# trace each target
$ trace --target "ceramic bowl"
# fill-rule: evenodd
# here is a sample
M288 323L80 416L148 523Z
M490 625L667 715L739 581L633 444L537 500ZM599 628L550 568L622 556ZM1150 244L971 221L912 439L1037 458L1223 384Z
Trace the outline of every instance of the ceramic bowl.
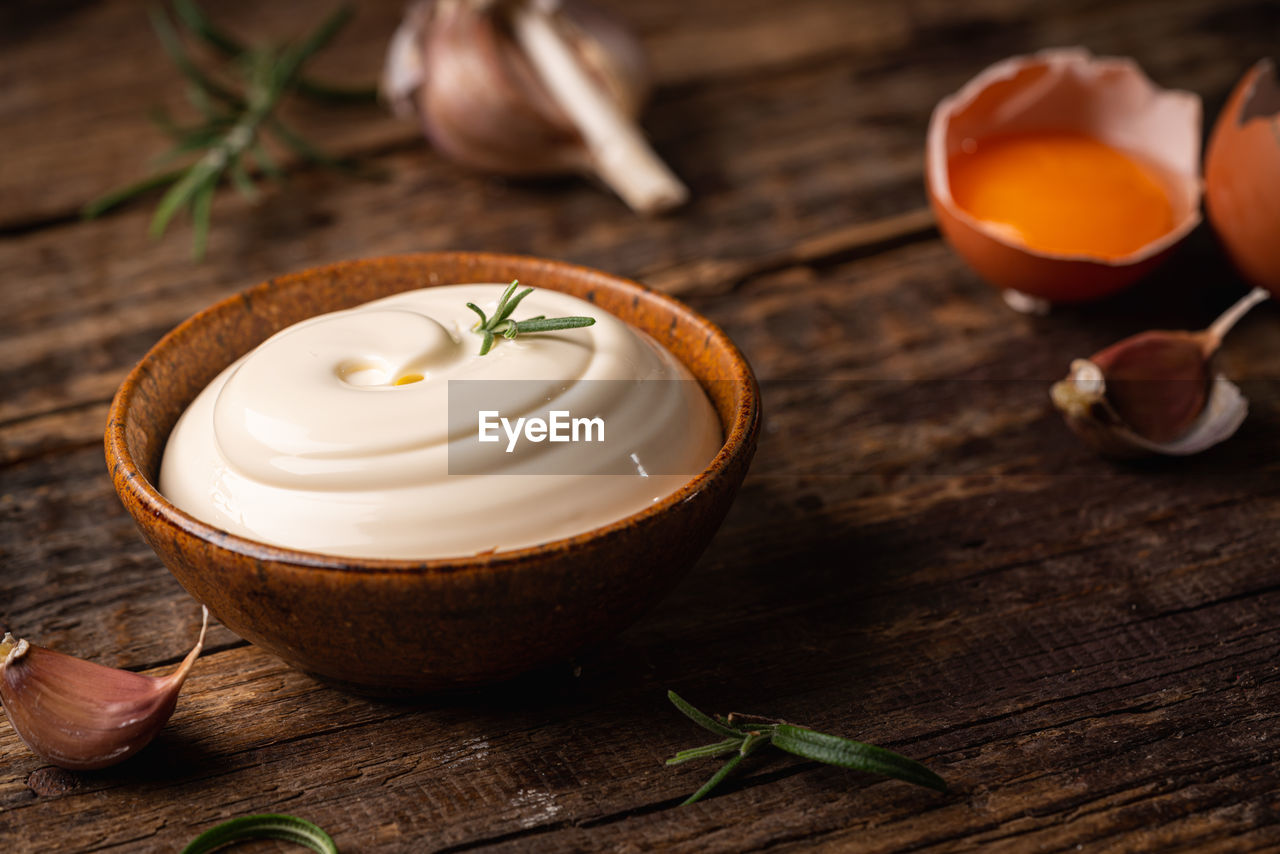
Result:
M580 266L538 258L477 253L433 253L344 262L272 279L196 314L164 337L128 375L112 402L105 438L106 458L115 489L145 538L180 583L233 631L307 673L356 690L387 694L410 694L496 682L564 658L625 628L667 593L697 559L724 518L754 454L760 419L759 389L748 363L722 331L685 305L628 280ZM680 490L643 511L576 536L525 548L461 558L410 560L345 558L277 547L237 536L199 521L168 502L155 487L164 444L177 419L201 389L229 364L277 331L306 318L418 287L474 282L507 282L514 279L585 298L656 338L689 368L710 396L727 438L715 459Z

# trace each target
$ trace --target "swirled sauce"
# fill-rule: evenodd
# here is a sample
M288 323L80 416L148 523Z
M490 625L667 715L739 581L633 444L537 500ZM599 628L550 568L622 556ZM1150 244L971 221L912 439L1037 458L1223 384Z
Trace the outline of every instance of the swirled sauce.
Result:
M482 357L468 300L491 313L504 285L478 284L425 288L307 320L279 332L214 378L177 422L163 454L159 490L180 509L217 528L278 546L343 556L424 559L522 547L577 534L625 517L669 495L707 466L722 444L721 427L709 401L683 365L653 339L590 303L555 291L536 290L521 303L516 317L583 315L595 318L595 326L500 340ZM508 452L508 436L489 448L482 474L455 474L463 447L474 451L479 424L449 417L449 383L456 380L495 381L504 398L494 405L510 420L555 409L601 417L610 435L608 444L522 442ZM629 462L626 475L617 473L619 448Z

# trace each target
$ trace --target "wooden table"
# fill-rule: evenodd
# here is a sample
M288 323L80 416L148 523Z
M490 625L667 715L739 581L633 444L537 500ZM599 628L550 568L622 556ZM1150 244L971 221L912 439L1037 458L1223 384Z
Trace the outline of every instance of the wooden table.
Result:
M1280 850L1280 596L1277 461L1280 311L1264 305L1229 340L1221 365L1254 396L1250 420L1232 441L1195 459L1118 466L1095 458L1062 426L1045 393L1070 360L1143 328L1201 326L1243 291L1204 228L1165 271L1114 300L1041 318L1016 315L941 243L924 208L921 143L931 106L992 60L1056 44L1134 56L1160 84L1202 92L1211 119L1246 66L1276 47L1277 6L1268 0L1143 0L1091 4L1013 0L659 0L613 4L643 35L660 84L646 122L656 146L693 188L694 204L674 217L645 221L584 181L508 184L453 167L422 145L415 127L374 109L293 108L294 119L334 151L362 156L388 173L384 182L357 181L301 167L256 206L221 191L207 263L191 263L185 223L159 243L147 239L148 204L86 224L75 213L86 199L143 173L165 143L145 119L154 103L180 107L183 89L147 27L141 2L11 3L0 14L0 271L0 623L42 644L116 666L163 671L190 647L198 609L137 535L106 478L100 440L109 398L128 369L167 329L211 302L280 272L348 257L448 248L527 252L594 265L680 295L723 326L748 355L765 386L766 426L752 473L707 555L656 612L576 661L493 690L411 704L371 701L330 690L216 626L167 730L140 757L107 772L75 774L47 767L0 724L0 851L173 851L203 828L236 815L280 810L320 822L346 851L592 850L769 851ZM756 762L707 802L675 808L716 766L664 767L662 759L704 737L666 703L668 687L708 710L766 713L888 746L935 767L954 787L948 795L781 757ZM368 3L316 67L344 80L372 79L402 2ZM245 35L296 33L329 3L218 3L217 17Z

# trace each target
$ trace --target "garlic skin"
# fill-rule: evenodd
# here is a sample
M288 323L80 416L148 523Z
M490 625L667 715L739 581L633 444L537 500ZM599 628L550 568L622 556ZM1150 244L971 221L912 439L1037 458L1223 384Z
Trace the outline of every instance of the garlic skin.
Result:
M448 158L483 171L515 176L594 172L634 209L644 214L665 211L688 201L688 191L649 147L635 122L648 90L648 77L640 45L622 25L596 8L578 0L417 0L392 38L380 90L398 115L418 115L428 140Z
M153 677L105 666L46 649L6 634L0 646L0 699L11 725L33 753L54 765L71 770L95 770L122 762L146 746L167 722L176 705L178 694L203 645L208 625L208 609L204 607L202 627L196 645L173 673L166 677Z
M1096 451L1112 457L1132 457L1156 454L1183 456L1198 453L1232 436L1247 417L1248 403L1238 387L1221 374L1211 371L1210 362L1230 328L1254 306L1268 297L1267 291L1257 287L1225 312L1209 328L1201 332L1149 331L1127 338L1087 359L1075 359L1066 378L1052 385L1049 395L1071 429Z

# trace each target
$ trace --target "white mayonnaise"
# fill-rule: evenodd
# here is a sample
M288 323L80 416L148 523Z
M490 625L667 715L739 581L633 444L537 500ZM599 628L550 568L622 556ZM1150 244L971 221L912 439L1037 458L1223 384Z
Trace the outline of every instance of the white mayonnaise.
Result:
M705 468L721 446L722 430L710 402L684 366L653 339L586 301L554 291L536 290L519 305L514 317L585 315L596 319L595 326L498 340L486 356L478 356L481 341L468 300L491 314L505 286L498 283L424 288L307 320L278 333L218 375L179 419L167 443L160 472L160 491L176 506L212 526L272 545L343 556L426 559L521 547L578 534L629 515L668 495ZM502 380L483 398L496 441L478 445L479 423L458 407L449 415L449 380ZM539 441L536 431L511 429L521 418L551 420L554 411L562 418L599 419L608 442L590 442L592 430L583 430L578 441Z

